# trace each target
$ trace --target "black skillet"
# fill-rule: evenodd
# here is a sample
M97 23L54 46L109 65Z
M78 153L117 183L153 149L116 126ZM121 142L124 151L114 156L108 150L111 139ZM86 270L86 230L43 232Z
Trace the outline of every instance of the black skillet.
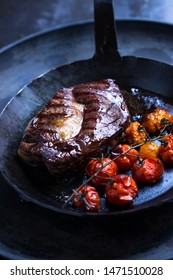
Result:
M28 122L38 111L45 103L49 99L53 96L57 89L61 87L68 87L78 83L82 83L90 81L99 80L103 78L114 78L120 86L124 88L129 87L141 88L158 94L164 98L171 98L173 83L173 67L166 64L147 59L128 56L121 57L118 51L115 31L112 1L108 0L95 0L95 29L96 53L92 59L85 60L72 63L53 70L38 78L21 90L6 106L1 115L1 125L2 133L1 137L2 163L2 173L10 185L20 193L27 200L42 206L61 213L84 216L122 215L132 213L152 207L157 206L169 201L173 198L173 185L172 180L173 174L173 170L166 170L162 180L153 186L144 187L140 190L140 194L131 207L118 209L108 209L105 205L102 211L97 214L81 212L68 207L63 207L64 203L61 199L61 193L76 187L81 183L82 175L72 179L55 181L44 169L36 168L31 168L22 163L17 156L17 150L24 130Z

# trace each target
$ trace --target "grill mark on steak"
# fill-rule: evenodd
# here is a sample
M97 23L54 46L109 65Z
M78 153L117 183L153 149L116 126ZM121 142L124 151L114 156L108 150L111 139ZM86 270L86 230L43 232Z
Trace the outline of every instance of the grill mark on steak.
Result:
M102 80L102 81L76 85L70 88L61 88L55 95L29 124L26 129L18 150L19 156L27 163L33 164L42 162L46 165L50 173L54 175L70 175L83 169L90 157L95 157L100 156L102 152L111 142L114 138L114 143L119 141L125 128L129 125L130 117L127 107L118 87L112 79Z

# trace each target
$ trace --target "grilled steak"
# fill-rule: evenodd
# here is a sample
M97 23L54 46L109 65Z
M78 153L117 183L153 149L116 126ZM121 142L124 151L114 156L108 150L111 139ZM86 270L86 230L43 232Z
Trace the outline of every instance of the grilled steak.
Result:
M104 148L109 145L112 140L118 143L124 130L130 122L130 116L127 107L118 87L112 79L102 80L102 81L76 85L70 88L61 88L56 94L38 114L35 118L31 120L26 129L18 150L19 155L26 163L35 164L44 163L51 174L56 175L70 175L83 169L87 161L92 157L100 156Z

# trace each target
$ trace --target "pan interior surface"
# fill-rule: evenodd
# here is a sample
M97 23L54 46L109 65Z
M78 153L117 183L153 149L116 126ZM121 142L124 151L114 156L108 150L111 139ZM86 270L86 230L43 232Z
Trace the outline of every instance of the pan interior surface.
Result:
M106 78L111 78L115 79L121 88L127 88L135 87L159 94L162 98L171 99L171 91L173 84L171 77L173 77L173 69L168 65L150 60L131 57L123 57L121 64L115 64L111 62L101 64L93 59L89 60L76 62L53 70L35 80L30 84L22 89L9 103L3 111L1 115L1 123L3 135L1 137L1 169L4 176L12 187L22 194L25 199L58 212L69 214L82 216L89 215L97 216L102 215L121 215L139 211L140 210L160 205L170 200L173 196L173 186L171 178L173 175L173 170L167 168L161 181L152 186L146 186L141 189L140 193L131 206L125 208L109 209L105 203L104 197L102 200L102 210L97 214L83 212L75 210L69 207L64 207L64 201L60 198L69 194L70 190L78 187L83 180L83 174L73 178L68 179L56 180L43 168L30 167L21 162L17 155L17 151L24 129L32 117L34 117L43 106L55 93L61 87L69 87L79 83L83 83L91 81L97 81Z

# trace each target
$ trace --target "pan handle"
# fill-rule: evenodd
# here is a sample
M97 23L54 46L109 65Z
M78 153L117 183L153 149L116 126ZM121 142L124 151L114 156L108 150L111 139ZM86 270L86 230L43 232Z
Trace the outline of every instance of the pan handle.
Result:
M94 0L94 8L95 30L95 45L96 49L95 58L96 58L100 60L110 59L115 61L113 62L119 62L121 58L119 52L118 53L118 48L116 36L116 30L114 17L114 13L112 0Z

